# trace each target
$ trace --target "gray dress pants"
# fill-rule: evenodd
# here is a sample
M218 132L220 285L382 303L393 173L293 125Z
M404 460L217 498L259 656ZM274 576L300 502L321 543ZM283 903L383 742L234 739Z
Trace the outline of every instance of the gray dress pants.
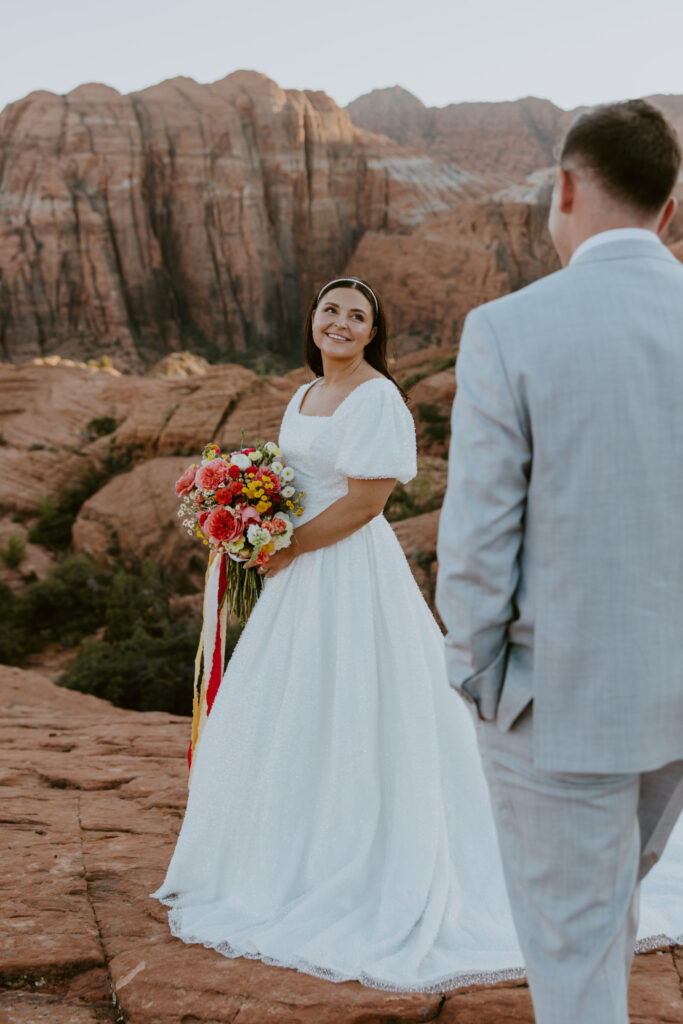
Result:
M643 774L592 775L541 771L532 765L533 707L531 703L508 732L501 732L493 722L477 722L477 735L491 797L513 916L524 956L537 1024L628 1024L627 987L638 921L639 882L660 857L683 806L683 760Z

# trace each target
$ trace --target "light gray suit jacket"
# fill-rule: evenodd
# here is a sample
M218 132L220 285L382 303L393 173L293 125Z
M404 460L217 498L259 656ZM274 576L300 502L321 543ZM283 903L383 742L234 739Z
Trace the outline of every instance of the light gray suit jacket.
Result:
M646 240L618 239L585 251L570 266L519 291L478 308L467 316L456 370L458 388L453 407L448 486L439 527L436 604L447 629L447 659L451 685L476 705L479 715L506 731L533 697L535 766L547 770L596 773L646 771L683 757L683 268L665 247Z

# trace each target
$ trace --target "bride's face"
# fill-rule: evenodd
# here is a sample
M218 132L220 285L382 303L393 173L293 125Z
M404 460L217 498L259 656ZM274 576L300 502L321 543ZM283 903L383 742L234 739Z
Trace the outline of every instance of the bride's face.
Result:
M312 322L312 332L314 342L324 355L332 359L351 359L362 354L365 347L376 334L376 329L373 325L373 311L370 301L358 289L352 288L341 287L331 289L324 294L315 311Z

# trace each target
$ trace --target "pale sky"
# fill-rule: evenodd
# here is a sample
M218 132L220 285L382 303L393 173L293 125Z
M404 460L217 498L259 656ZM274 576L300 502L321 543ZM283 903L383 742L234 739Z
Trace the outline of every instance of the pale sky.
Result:
M243 67L263 72L284 88L324 90L341 105L372 89L401 84L430 106L469 100L513 100L527 95L544 96L563 108L656 93L683 93L683 72L680 55L683 38L683 0L575 0L562 4L544 0L346 0L342 4L305 0L121 0L0 0L2 52L0 67L0 108L40 87L60 94L88 81L103 82L125 93L181 74L209 83Z

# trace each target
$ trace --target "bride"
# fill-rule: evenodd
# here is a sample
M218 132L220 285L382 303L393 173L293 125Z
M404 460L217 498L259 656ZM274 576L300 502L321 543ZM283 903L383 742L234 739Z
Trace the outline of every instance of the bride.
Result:
M508 905L492 816L469 709L448 686L442 634L418 588L399 543L381 512L397 480L406 483L416 475L416 431L403 394L386 367L386 319L377 292L357 278L328 281L312 303L305 331L306 360L317 379L298 388L285 411L278 443L307 497L290 547L276 552L264 569L265 587L229 662L198 747L184 820L163 885L151 895L169 906L170 930L185 942L204 944L229 957L252 957L337 981L356 979L369 986L403 991L451 989L467 983L523 975L522 958ZM683 829L679 824L661 861L644 882L641 909L641 948L662 943L683 931Z

